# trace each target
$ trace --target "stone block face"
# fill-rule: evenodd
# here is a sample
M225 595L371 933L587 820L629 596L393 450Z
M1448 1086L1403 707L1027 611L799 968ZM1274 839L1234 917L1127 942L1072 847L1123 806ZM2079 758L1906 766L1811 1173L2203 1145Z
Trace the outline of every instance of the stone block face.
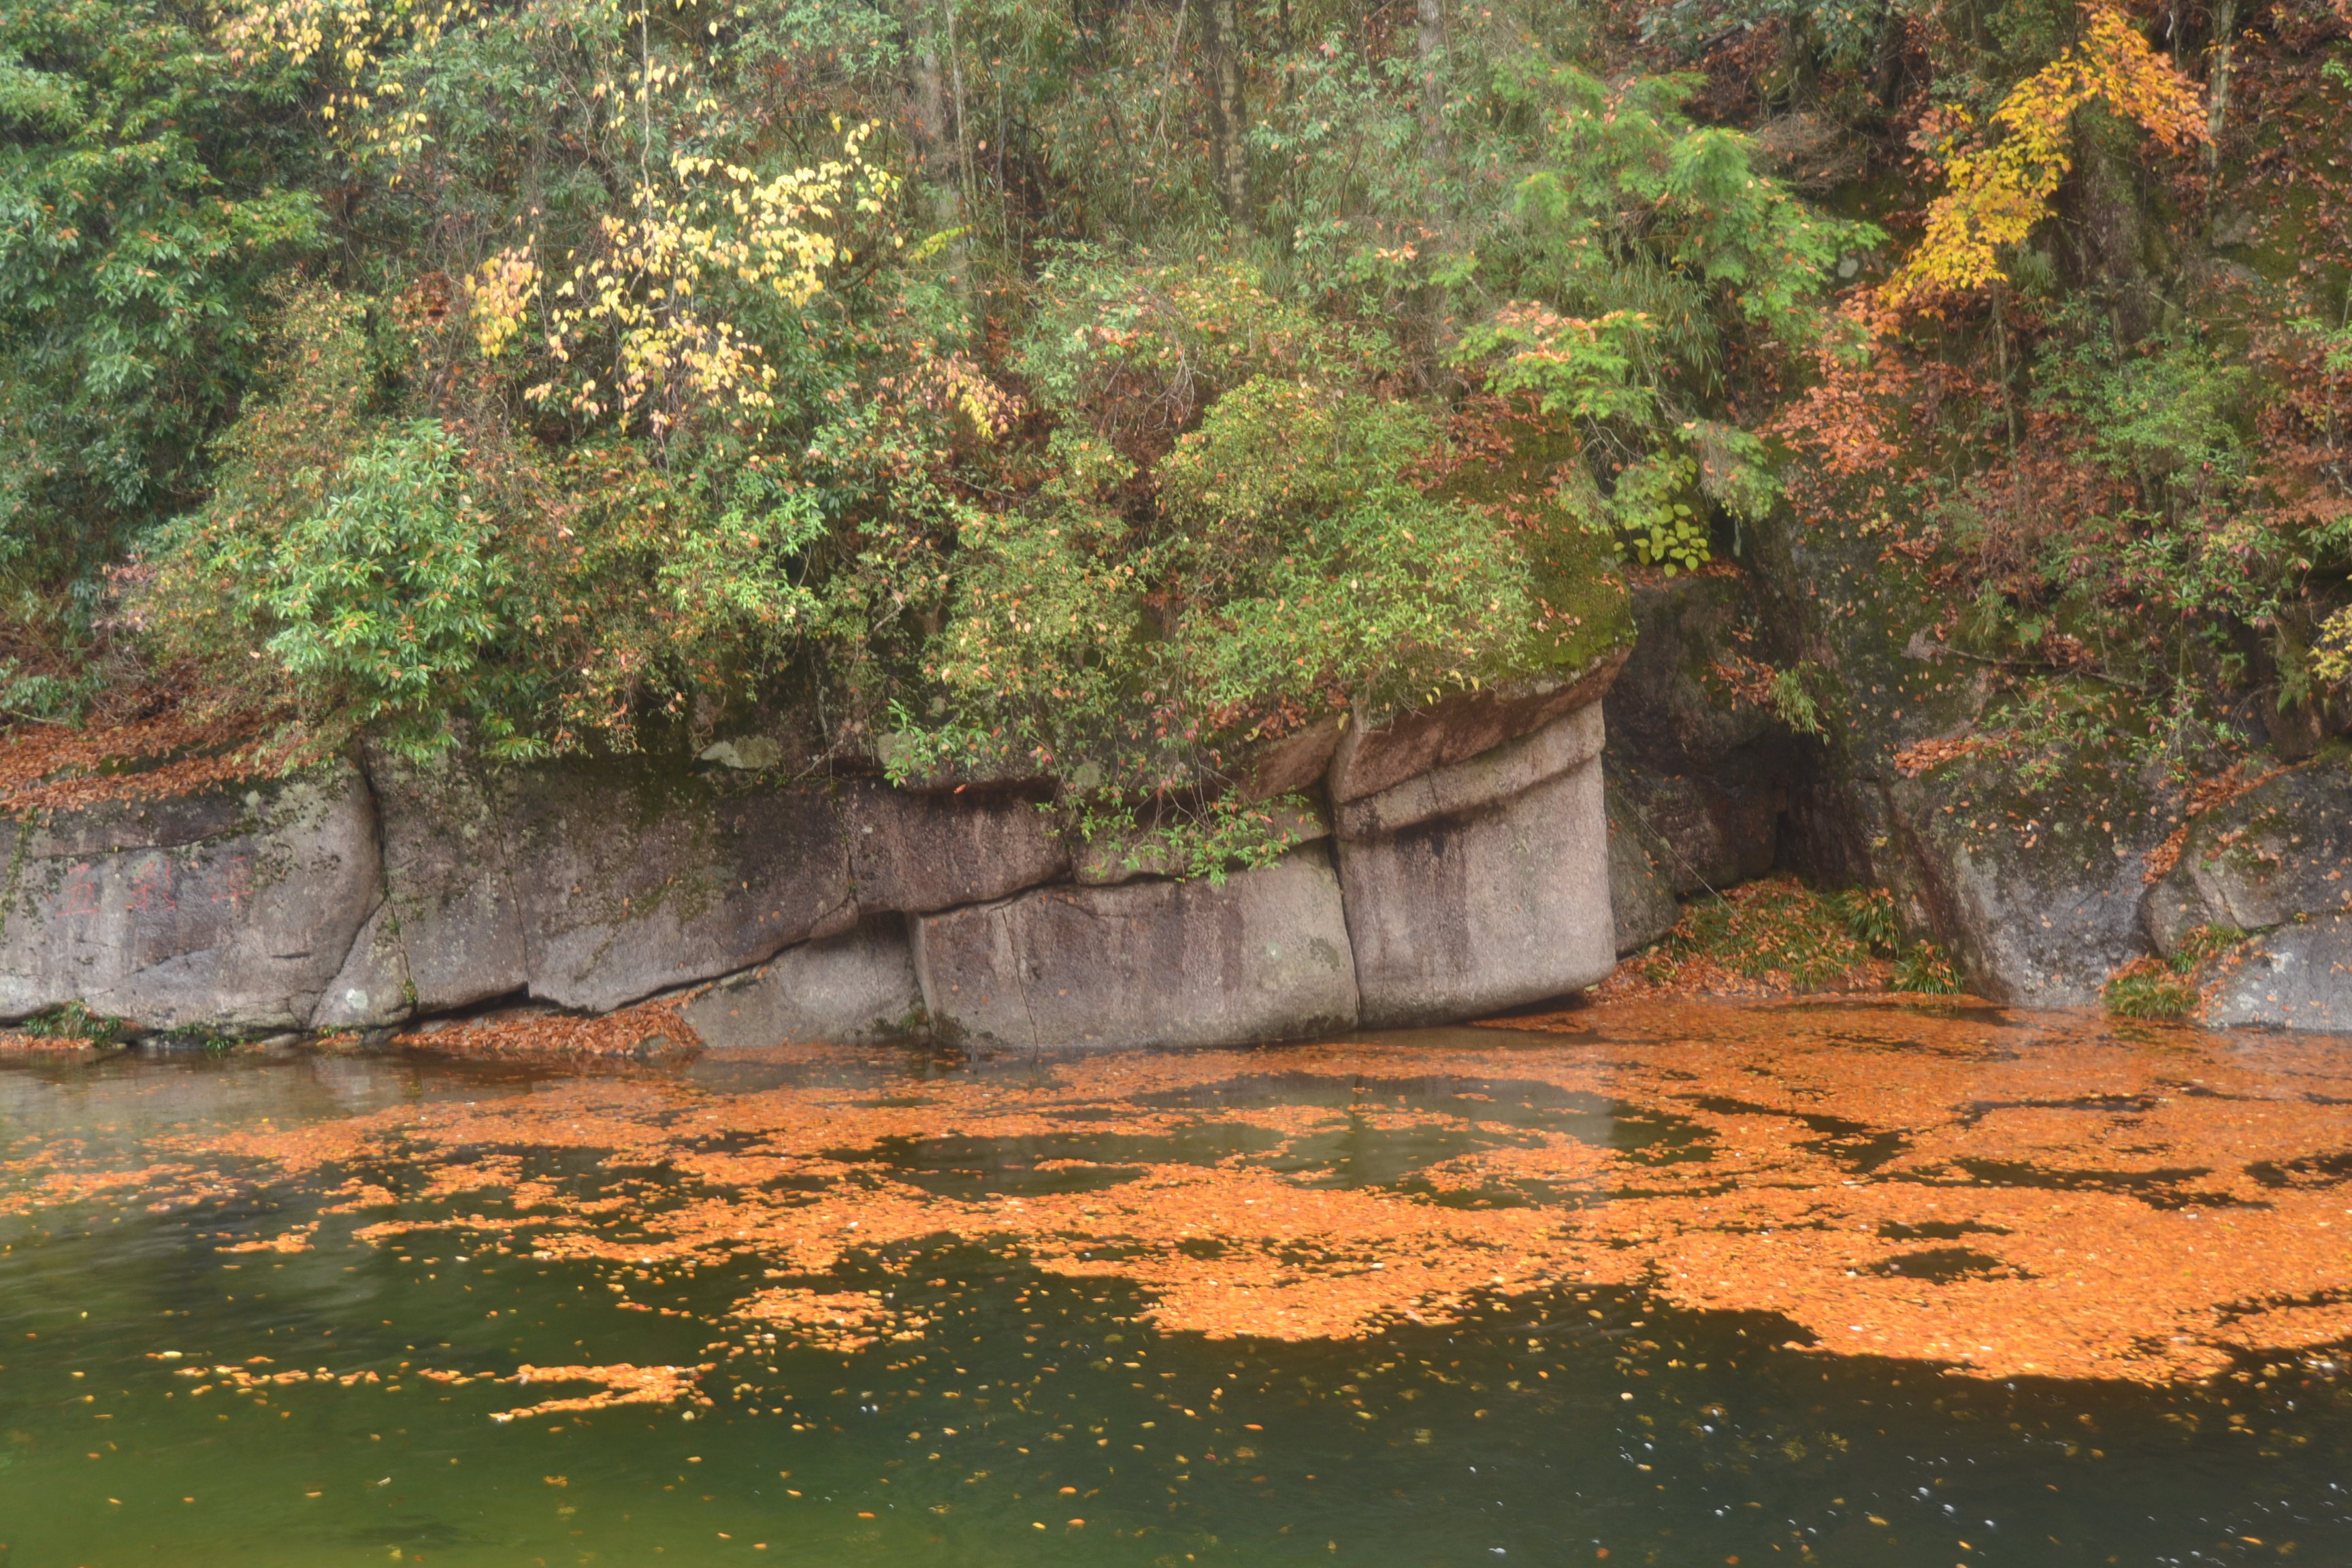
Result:
M200 1023L230 1027L301 1027L347 957L355 934L382 895L373 801L356 770L340 765L302 778L167 801L107 803L16 826L0 908L0 1016L18 1017L72 1000L149 1029Z
M1728 696L1712 668L1729 659L1759 652L1744 636L1751 635L1758 584L1748 574L1706 574L1631 583L1632 611L1638 634L1630 655L1605 697L1610 729L1623 760L1664 774L1704 773L1747 752L1782 728L1765 707Z
M2203 1022L2219 1027L2254 1026L2352 1035L2352 915L2336 914L2283 925L2231 954L2204 1012Z
M1767 776L1752 784L1705 774L1661 774L1636 767L1619 766L1614 775L1620 813L1637 821L1650 839L1666 851L1660 868L1680 898L1721 889L1769 874L1780 859L1780 824L1789 801L1784 792Z
M822 786L719 790L708 780L646 760L540 767L501 782L509 801L513 860L531 996L577 1009L606 1011L668 988L751 967L793 943L845 931L856 919L847 850L831 794Z
M935 1020L945 1036L1004 1047L1226 1045L1323 1035L1358 1026L1458 1019L1585 986L1607 973L1616 946L1599 763L1605 662L1575 687L1549 682L1478 694L1342 744L1339 725L1286 737L1255 758L1286 783L1331 781L1339 805L1256 804L1290 836L1290 850L1266 868L1189 881L1151 840L1067 846L1032 787L899 790L870 779L780 784L741 750L714 767L646 757L498 769L461 755L417 764L376 751L306 778L160 801L107 804L13 824L0 894L0 1018L76 1001L151 1029L193 1023L259 1029L381 1027L506 1000L598 1013L728 976L691 1004L690 1020L716 1047L895 1037ZM1674 917L1671 899L1644 914L1643 929Z
M1600 757L1605 739L1601 707L1590 703L1553 720L1530 734L1493 748L1469 759L1440 766L1377 793L1344 802L1337 808L1335 827L1342 838L1362 838L1393 832L1438 816L1471 812L1521 793Z
M707 1046L715 1050L758 1048L801 1042L857 1043L920 1037L927 1027L905 920L885 915L842 935L786 949L761 967L723 979L687 1005L684 1016Z
M1352 723L1341 737L1327 779L1331 800L1338 807L1391 788L1420 774L1460 762L1539 730L1562 715L1599 700L1625 661L1627 651L1620 649L1601 658L1593 668L1570 681L1538 679L1458 695L1368 728Z
M388 903L380 902L358 932L342 966L327 985L309 1020L310 1027L320 1029L365 1028L395 1025L413 1015L406 960Z
M1612 780L1607 784L1608 872L1615 952L1621 958L1636 952L1661 938L1679 921L1680 910L1670 871L1673 852L1644 827L1641 820L1621 807Z
M1216 1046L1309 1037L1351 1027L1358 1016L1356 974L1337 881L1325 851L1318 845L1293 852L1272 867L1232 875L1219 887L1202 879L1042 889L1002 902L925 917L914 922L916 968L934 1028L942 1037L1002 1047L1046 1048L1099 1046Z
M458 1008L526 990L530 977L507 810L480 770L453 753L431 763L408 763L372 750L365 756L381 820L387 906L383 923L398 950L398 963L417 1010L427 1014ZM381 975L354 975L352 984L372 997L383 982Z
M2111 973L2148 948L2140 916L2147 857L2162 840L2166 824L2154 810L2116 811L2097 827L2063 820L2028 830L2013 820L1999 767L1973 761L1920 778L1895 782L1885 796L1910 881L1896 891L1917 899L1928 913L1934 934L1948 947L1969 990L1995 1002L2029 1006L2095 1006Z
M863 781L845 786L840 796L858 904L864 911L926 912L998 899L1068 875L1070 855L1053 831L1053 819L1031 795L1008 793L947 794L901 790Z
M1404 1026L1466 1018L1583 988L1609 974L1616 952L1607 868L1608 842L1601 765L1597 757L1521 793L1474 811L1432 818L1376 837L1338 840L1340 876L1355 957L1363 1022L1368 1026Z
M2352 768L2332 757L2293 769L2193 819L2175 868L2147 896L2146 918L2148 933L2159 950L2170 954L2189 931L2204 924L2261 931L2305 915L2328 914L2352 909Z
M2189 931L2200 926L2216 923L2213 911L2210 910L2191 878L2179 869L2148 889L2144 897L2141 912L2143 927L2156 951L2168 957L2177 952Z

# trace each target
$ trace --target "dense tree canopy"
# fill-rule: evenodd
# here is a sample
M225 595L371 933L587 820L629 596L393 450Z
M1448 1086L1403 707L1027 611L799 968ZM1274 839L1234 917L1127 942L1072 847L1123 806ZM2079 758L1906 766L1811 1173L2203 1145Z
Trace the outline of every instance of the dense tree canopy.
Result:
M703 742L731 728L792 734L803 760L1053 774L1097 803L1213 795L1252 744L1313 722L1588 661L1622 635L1622 577L1735 557L1766 520L1870 531L1948 601L1942 636L2004 673L2014 725L2108 724L2161 748L2189 724L2225 737L2252 709L2326 730L2352 669L2352 521L2336 414L2352 388L2352 209L2329 138L2352 88L2347 20L2325 2L1843 4L1736 0L0 0L0 707L26 723L169 701L248 717L299 761L368 731L416 755L463 743L503 756ZM1828 698L1791 668L1758 687L1801 729Z

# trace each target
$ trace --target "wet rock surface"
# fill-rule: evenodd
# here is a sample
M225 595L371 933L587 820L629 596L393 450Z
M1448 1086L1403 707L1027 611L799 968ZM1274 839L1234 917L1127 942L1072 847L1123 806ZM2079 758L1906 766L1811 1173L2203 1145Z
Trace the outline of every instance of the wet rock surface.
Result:
M1645 838L1674 896L1688 898L1766 875L1782 864L1783 821L1810 766L1807 746L1766 708L1732 689L1723 672L1760 651L1754 637L1758 585L1753 577L1720 563L1700 574L1637 580L1631 594L1640 639L1603 702L1607 720L1613 821L1631 823Z
M600 1012L671 987L757 964L793 942L840 933L856 921L849 851L830 793L823 784L719 791L703 778L646 763L621 762L534 770L526 787L509 784L514 864L527 869L518 883L531 995L563 1006Z
M2158 951L2173 953L2188 932L2202 925L2258 931L2304 916L2331 914L2352 908L2352 771L2341 757L2327 757L2284 771L2225 803L2200 814L2188 826L2174 869L2147 894L2147 928Z
M1335 811L1335 828L1342 838L1366 838L1412 826L1436 817L1471 813L1524 792L1599 758L1605 740L1603 716L1598 705L1588 705L1545 723L1540 729L1467 759L1439 766L1377 793L1341 803Z
M1599 699L1615 679L1627 656L1622 651L1604 656L1590 669L1570 679L1539 679L1451 697L1374 726L1350 724L1338 744L1325 784L1338 808L1438 768L1463 762L1544 728L1553 721Z
M1619 771L1618 807L1663 851L1661 869L1675 895L1683 897L1720 889L1768 874L1779 864L1780 824L1786 799L1785 789L1768 773L1734 784L1704 775L1668 774L1628 765Z
M1006 792L952 794L898 791L877 782L854 781L841 788L839 799L860 910L921 913L997 899L1067 875L1071 858L1035 795Z
M518 1004L611 1016L636 1005L682 1007L713 1047L887 1037L925 1026L987 1047L1238 1043L1315 1034L1363 1022L1353 921L1372 935L1376 1020L1451 1018L1571 991L1605 973L1613 948L1599 787L1602 719L1587 700L1495 746L1350 801L1346 899L1324 806L1285 796L1259 812L1293 847L1271 866L1213 879L1150 836L1070 847L1034 790L899 790L863 776L781 783L744 763L636 757L491 769L457 755L420 763L369 751L324 785L59 811L19 824L16 895L28 913L1 936L17 948L4 1006L15 1016L76 1001L151 1029L193 1020L241 1028L373 1029ZM1560 688L1421 736L1438 750L1555 706ZM269 862L266 910L205 881L216 853ZM162 856L201 910L164 921L148 907Z
M380 902L356 935L342 965L327 985L307 1022L314 1029L335 1030L389 1026L408 1018L415 1012L413 985L398 926L389 902Z
M1243 800L1255 802L1307 791L1318 792L1349 721L1347 714L1328 712L1312 716L1297 729L1277 738L1257 742L1244 747L1228 769L1235 796Z
M527 990L530 977L509 820L480 768L454 757L432 764L408 763L371 748L363 756L379 806L387 917L371 934L370 952L352 954L361 969L330 995L320 1026L381 1021L385 986L405 987L409 1007L429 1015ZM369 1000L354 1005L345 995L353 989Z
M2095 1006L2111 973L2149 949L2139 918L2147 865L2169 828L2160 803L2136 790L2128 808L2108 796L2091 804L2108 814L2083 819L2084 802L2048 791L2022 794L1999 760L1967 759L1916 779L1899 779L1885 792L1900 858L1901 891L1924 907L1970 990L1993 1001L2041 1006ZM2095 772L2095 757L2082 765Z
M1635 581L1631 596L1639 638L1604 700L1614 752L1669 773L1702 768L1776 736L1781 728L1766 710L1753 702L1735 700L1716 670L1753 646L1747 619L1752 613L1756 587L1748 576L1720 563L1698 574Z
M1670 869L1672 851L1634 816L1622 806L1613 780L1606 784L1609 879L1614 947L1619 957L1628 956L1661 938L1675 926L1681 914Z
M2352 1035L2352 915L2338 914L2285 923L2228 955L2202 1011L2205 1023L2222 1027L2252 1026Z

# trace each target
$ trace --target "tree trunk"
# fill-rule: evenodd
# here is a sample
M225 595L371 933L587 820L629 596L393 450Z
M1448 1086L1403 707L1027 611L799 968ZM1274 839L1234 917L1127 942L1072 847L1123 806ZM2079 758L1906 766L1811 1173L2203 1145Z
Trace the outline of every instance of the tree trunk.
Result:
M1875 44L1873 82L1873 95L1883 110L1894 110L1905 81L1905 47L1907 41L1906 21L1902 12L1890 5L1880 26Z
M906 117L923 195L926 220L935 232L957 231L964 226L963 177L958 153L962 128L951 116L942 64L943 40L929 0L915 0L908 14L908 74L905 88ZM950 268L954 282L961 288L964 279L967 247L961 235L949 243Z
M1211 136L1212 175L1216 192L1229 217L1237 226L1246 226L1251 218L1246 140L1247 123L1244 89L1244 49L1237 0L1209 0L1202 6L1203 51Z
M968 112L958 36L955 0L943 0L953 113L953 125L961 196L968 210L976 187L969 135Z
M1446 159L1446 137L1444 118L1445 96L1444 67L1445 41L1443 0L1417 0L1417 63L1421 79L1421 109L1424 143L1430 156L1441 163Z
M2233 59L2232 37L2237 10L2235 0L2219 0L2215 7L2212 57L2209 78L2209 140L2207 153L2209 170L2218 167L2219 142L2226 122Z

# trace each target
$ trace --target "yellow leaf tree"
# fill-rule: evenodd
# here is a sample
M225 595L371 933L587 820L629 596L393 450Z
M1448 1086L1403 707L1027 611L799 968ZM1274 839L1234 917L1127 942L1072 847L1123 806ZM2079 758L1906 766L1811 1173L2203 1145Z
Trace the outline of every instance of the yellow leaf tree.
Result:
M881 216L896 195L898 176L865 158L870 123L847 131L839 157L770 177L722 160L681 153L640 176L627 210L601 216L595 245L572 253L544 293L548 353L554 362L592 370L583 380L541 382L526 394L536 401L562 393L572 411L591 420L608 416L642 423L659 438L693 410L752 410L769 405L774 373L717 302L722 287L738 286L767 293L787 307L803 307L824 289L826 271L852 258L841 233L849 220ZM478 334L487 349L511 331L543 270L504 252L488 262L468 285Z
M2020 243L2050 211L2051 199L2072 167L2071 122L2076 110L2095 102L2141 126L2168 149L2179 151L2207 137L2205 116L2197 89L2145 42L2124 14L2108 5L2086 5L2084 36L2053 62L2011 89L1990 118L2001 134L1988 144L1962 145L1974 125L1965 121L1946 140L1939 154L1948 174L1948 189L1930 205L1923 240L1880 293L1880 304L1894 310L1918 308L2005 279L1999 251Z

